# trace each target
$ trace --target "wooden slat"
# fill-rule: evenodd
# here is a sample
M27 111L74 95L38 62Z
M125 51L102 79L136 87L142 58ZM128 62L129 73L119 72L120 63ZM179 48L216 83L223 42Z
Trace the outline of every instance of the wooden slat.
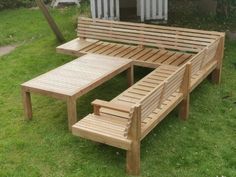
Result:
M123 28L123 26L125 26L124 29L128 27L135 27L133 28L141 27L152 28L156 30L163 30L164 33L169 33L176 34L176 32L177 30L179 35L193 36L197 36L201 38L212 39L219 39L217 38L223 35L223 33L212 31L208 31L191 29L175 27L171 27L156 25L141 24L137 23L123 22L112 21L96 19L94 20L87 18L81 17L79 20L80 23L83 19L83 21L92 22L90 21L95 21L96 23L100 23L109 24L113 23L114 26L117 25Z
M84 127L80 127L80 126L76 124L72 127L72 131L73 135L79 136L85 138L95 141L99 142L113 146L123 149L127 150L130 149L131 145L131 141L127 139L123 138L120 138L116 136L111 135L108 133L101 133L101 132L96 130L92 130L88 128Z
M153 46L167 48L179 50L196 52L205 47L204 43L194 44L191 41L177 42L176 39L158 37L147 35L145 35L142 39L142 40L132 33L121 32L117 32L113 31L111 32L115 35L113 36L109 35L111 34L104 33L104 29L92 29L88 27L82 28L81 26L77 29L81 30L85 30L86 28L86 31L82 33L79 33L79 36L84 37L89 37L95 39L115 41L127 43L136 44L143 44L149 46ZM175 43L172 42L175 41ZM193 42L196 43L198 42Z

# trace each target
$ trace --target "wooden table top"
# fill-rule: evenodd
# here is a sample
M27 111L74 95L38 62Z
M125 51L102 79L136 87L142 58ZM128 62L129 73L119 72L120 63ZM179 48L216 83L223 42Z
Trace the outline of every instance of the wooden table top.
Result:
M108 79L130 67L132 60L115 57L106 56L94 54L88 54L81 57L59 67L46 73L35 78L22 84L22 86L29 88L61 94L61 95L72 96L79 93L83 94L88 91L95 87L98 82L104 82L104 79L108 80Z

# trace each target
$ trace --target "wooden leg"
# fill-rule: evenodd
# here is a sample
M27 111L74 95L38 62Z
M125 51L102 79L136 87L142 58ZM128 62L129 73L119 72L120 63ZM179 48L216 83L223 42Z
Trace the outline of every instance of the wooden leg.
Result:
M179 117L183 120L187 120L189 115L189 106L190 102L189 104L190 100L190 95L188 94L183 100L180 104L179 111Z
M23 105L24 109L25 117L27 120L31 120L32 118L32 108L31 99L30 92L26 92L23 87L22 89L22 93Z
M221 69L222 71L221 66L220 68L216 68L212 73L211 75L211 79L212 83L216 84L220 84L221 80Z
M126 156L127 160L126 165L126 170L129 175L139 175L140 173L140 141L135 141L137 142L133 142L132 145L131 149L127 151Z
M128 85L129 87L133 85L134 81L134 68L132 65L127 71L127 75Z
M133 175L139 175L140 173L140 146L141 128L141 105L136 105L134 108L134 109L131 126L129 130L128 137L132 142L131 149L127 151L127 157L126 155L127 160L126 165L126 170L128 174Z
M68 119L68 123L69 129L70 131L72 127L77 121L77 112L76 103L76 99L69 97L67 100L67 105Z
M211 77L212 82L215 84L220 84L221 80L222 65L222 61L224 56L224 48L225 38L223 35L220 40L219 45L217 49L216 55L215 57L217 61L217 65L216 69L212 72Z

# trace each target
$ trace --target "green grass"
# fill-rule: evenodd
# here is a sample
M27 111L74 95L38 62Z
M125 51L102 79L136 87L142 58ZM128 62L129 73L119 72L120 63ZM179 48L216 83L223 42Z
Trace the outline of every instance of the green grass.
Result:
M56 54L55 49L58 44L39 10L20 9L16 10L8 10L0 12L0 45L14 43L21 44L18 48L10 54L0 58L0 176L19 177L34 177L38 176L49 177L64 177L125 176L125 151L108 146L97 144L74 136L67 130L67 119L66 106L64 102L41 96L33 95L33 105L34 119L28 122L24 120L19 85L23 82L72 60L72 57ZM236 176L236 65L236 42L227 42L224 62L222 84L219 86L213 85L206 79L191 95L191 113L188 121L183 122L178 119L176 109L146 137L141 146L141 160L142 176L165 177L212 177L221 176L232 177ZM80 119L91 111L90 102L96 98L108 100L114 97L126 88L126 78L122 74L113 79L82 97L78 103L78 115ZM81 13L86 14L86 10L82 10L74 8L55 10L51 12L68 40L75 38L76 16ZM135 74L137 79L143 77L149 70L137 68Z

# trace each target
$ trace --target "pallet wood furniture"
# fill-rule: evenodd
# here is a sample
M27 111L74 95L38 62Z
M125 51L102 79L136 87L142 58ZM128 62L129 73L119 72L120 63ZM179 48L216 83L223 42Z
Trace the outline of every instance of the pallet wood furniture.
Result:
M27 119L32 119L32 107L31 102L30 93L37 93L49 96L55 98L67 101L68 118L69 130L71 127L77 120L77 114L76 101L79 97L120 73L126 70L128 71L128 79L129 85L132 85L133 79L132 68L132 64L130 60L118 58L113 58L108 56L104 56L93 54L89 54L81 57L44 74L24 83L21 85L22 91L23 102L25 113Z
M57 48L57 52L73 55L93 53L115 57L116 56L132 60L134 65L155 68L152 72L109 102L100 100L95 100L92 104L94 108L93 112L72 126L72 132L74 135L123 149L127 151L126 171L130 174L136 175L140 174L140 141L167 116L175 107L179 105L179 115L184 120L188 119L190 94L210 73L214 83L220 83L222 62L224 51L224 44L225 34L219 32L198 30L151 25L103 20L80 18L78 25L78 38L64 45ZM80 45L86 42L86 46Z

